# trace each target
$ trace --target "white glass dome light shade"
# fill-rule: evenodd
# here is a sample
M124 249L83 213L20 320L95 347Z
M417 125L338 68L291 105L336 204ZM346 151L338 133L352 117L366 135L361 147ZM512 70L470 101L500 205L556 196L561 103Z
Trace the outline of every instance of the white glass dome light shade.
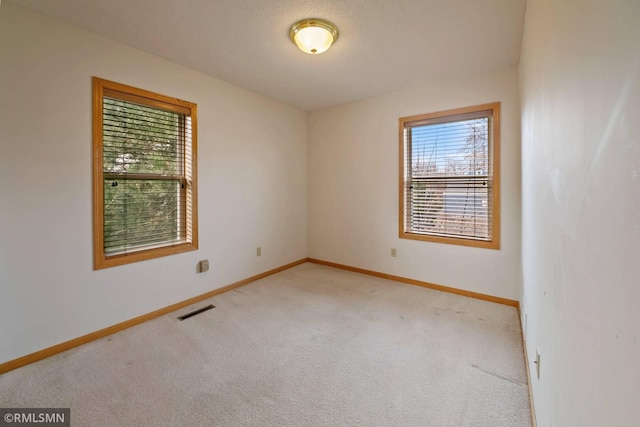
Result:
M319 19L305 19L294 24L290 30L290 38L298 47L302 51L309 54L318 54L324 52L337 40L338 34L337 27L328 21Z
M306 27L301 29L295 34L294 39L297 46L304 52L312 54L318 54L327 50L333 42L333 38L330 32L321 27Z

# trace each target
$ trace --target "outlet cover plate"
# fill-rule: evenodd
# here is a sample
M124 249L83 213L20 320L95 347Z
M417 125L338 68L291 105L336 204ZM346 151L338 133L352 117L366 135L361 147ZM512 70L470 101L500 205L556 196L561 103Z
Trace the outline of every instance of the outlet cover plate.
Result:
M205 260L207 259L199 261L198 266L198 271L201 273L208 271L209 271L209 260Z

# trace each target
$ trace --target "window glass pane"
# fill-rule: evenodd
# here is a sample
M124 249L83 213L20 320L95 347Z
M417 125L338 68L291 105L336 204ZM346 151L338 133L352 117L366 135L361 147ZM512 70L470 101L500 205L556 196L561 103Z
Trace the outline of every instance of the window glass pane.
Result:
M489 199L489 190L486 180L470 180L447 181L441 180L437 181L423 180L414 181L410 189L410 207L409 228L415 233L427 233L442 236L463 236L484 239L488 239L490 230Z
M104 183L105 202L104 207L104 246L107 253L116 252L152 244L169 243L183 240L185 231L180 225L181 211L180 195L181 185L180 180L148 180L126 179L110 180L105 178Z
M479 119L459 121L440 124L416 127L411 129L411 177L424 177L474 175L489 175L488 138L488 118L479 118Z
M105 97L103 101L103 168L104 172L121 173L149 173L169 175L180 174L183 155L180 141L184 132L182 128L183 118L181 114L156 109Z

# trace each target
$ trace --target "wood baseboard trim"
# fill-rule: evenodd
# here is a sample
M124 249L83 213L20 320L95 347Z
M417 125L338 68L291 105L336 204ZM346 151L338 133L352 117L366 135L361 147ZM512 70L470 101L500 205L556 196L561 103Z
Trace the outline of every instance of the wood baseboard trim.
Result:
M388 274L346 265L310 258L309 262L345 270L382 278L426 288L460 295L468 297L506 305L519 308L519 301L494 296L450 287L398 276Z
M533 397L533 396L530 367L529 362L527 348L522 321L522 307L518 303L518 315L521 328L521 333L525 365L526 372L527 376L527 383L531 416L532 420L532 427L537 427L537 422Z
M110 335L161 316L204 300L229 291L304 263L309 260L305 258L239 281L203 294L188 299L154 311L91 333L76 338L4 363L0 364L0 374L2 374L21 367L63 352L73 348Z

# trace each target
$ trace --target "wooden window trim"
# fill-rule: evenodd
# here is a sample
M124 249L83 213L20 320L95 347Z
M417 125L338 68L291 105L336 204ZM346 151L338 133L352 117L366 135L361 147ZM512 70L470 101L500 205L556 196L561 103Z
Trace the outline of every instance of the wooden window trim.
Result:
M197 104L99 78L93 76L93 215L94 245L94 266L95 270L191 251L198 249L197 160ZM191 188L191 196L187 203L191 208L190 219L187 223L191 237L190 242L182 243L135 251L130 253L106 256L104 249L104 194L103 181L104 177L103 168L103 99L105 95L161 109L186 114L191 118L191 163L185 166L191 178L187 183ZM166 177L171 180L177 177Z
M500 227L501 221L500 214L501 210L500 195L500 102L485 104L405 117L399 118L399 238L474 247L498 250L500 249ZM473 113L492 109L493 115L493 129L490 155L493 171L492 177L493 185L492 238L489 242L464 238L436 236L412 233L405 230L406 221L405 178L405 150L404 131L407 123L417 122Z

